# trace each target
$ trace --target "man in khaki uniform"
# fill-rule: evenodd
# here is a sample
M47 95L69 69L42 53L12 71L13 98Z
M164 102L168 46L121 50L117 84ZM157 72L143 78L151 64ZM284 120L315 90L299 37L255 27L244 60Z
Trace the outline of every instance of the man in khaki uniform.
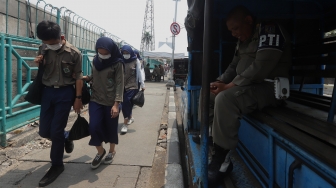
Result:
M250 113L257 109L261 109L267 106L272 105L276 106L280 102L275 98L274 89L274 83L264 81L264 79L273 79L276 77L289 77L289 69L291 65L291 53L290 38L284 29L275 22L257 22L248 9L242 6L238 6L231 10L227 17L227 27L234 37L239 38L233 60L224 73L219 77L217 81L210 84L210 92L215 95L212 133L215 153L209 166L208 177L210 186L216 183L231 171L226 171L229 165L224 163L225 158L229 151L235 149L238 143L238 132L242 115Z
M156 64L155 67L153 71L153 76L154 74L155 80L156 82L160 82L160 69Z
M64 36L61 36L61 31L60 26L53 22L49 21L42 21L37 26L37 37L42 40L43 44L40 46L38 54L34 61L37 63L43 63L44 69L42 80L42 82L45 86L42 97L41 104L40 120L39 133L41 137L51 139L52 143L50 154L51 162L51 167L43 178L39 181L39 186L43 187L53 182L64 170L63 158L64 150L65 149L67 153L72 153L74 146L72 141L67 139L67 134L64 130L67 124L68 117L72 106L75 112L79 114L82 107L81 97L83 84L82 77L82 57L79 50L64 39Z

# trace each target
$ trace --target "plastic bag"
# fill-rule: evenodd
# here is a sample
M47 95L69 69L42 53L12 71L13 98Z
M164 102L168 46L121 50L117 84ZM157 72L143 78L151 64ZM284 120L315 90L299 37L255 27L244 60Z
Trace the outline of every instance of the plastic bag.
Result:
M138 106L141 107L143 106L145 101L144 94L143 90L142 90L138 92L132 99L133 104Z
M86 119L85 118L80 116L80 114L78 114L78 117L71 129L69 133L69 135L68 139L71 140L77 140L81 139L90 135L89 129L89 125Z

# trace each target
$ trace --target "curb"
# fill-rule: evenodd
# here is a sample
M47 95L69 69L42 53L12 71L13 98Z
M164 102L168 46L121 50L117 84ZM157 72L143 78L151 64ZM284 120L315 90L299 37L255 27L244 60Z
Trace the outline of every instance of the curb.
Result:
M167 153L166 158L165 181L165 188L169 188L184 187L183 176L182 168L181 164L180 149L177 125L176 122L176 115L175 98L174 96L175 92L169 88L168 89L170 90L169 95L168 127L167 130Z

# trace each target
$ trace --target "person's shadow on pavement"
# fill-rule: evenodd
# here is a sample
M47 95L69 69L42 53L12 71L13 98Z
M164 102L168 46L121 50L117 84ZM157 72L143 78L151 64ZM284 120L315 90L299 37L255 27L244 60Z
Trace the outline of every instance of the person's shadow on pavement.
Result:
M26 161L22 163L16 168L10 171L0 177L0 182L1 186L8 187L23 187L27 188L34 187L38 187L39 182L51 166L51 164L46 162ZM64 164L65 168L62 174L60 174L56 180L52 183L45 187L53 187L57 188L62 187L88 187L88 184L91 184L99 180L98 174L102 172L108 165L101 164L97 169L91 169L90 164L88 163L77 163L69 162ZM81 157L73 160L80 161L90 161L93 159L86 155Z

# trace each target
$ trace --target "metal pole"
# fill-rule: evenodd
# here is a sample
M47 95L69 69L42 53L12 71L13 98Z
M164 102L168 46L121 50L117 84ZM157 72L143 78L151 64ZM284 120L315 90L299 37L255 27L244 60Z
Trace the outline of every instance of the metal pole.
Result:
M1 118L0 125L0 136L1 146L5 147L7 143L6 142L6 122L5 97L5 54L4 55L5 47L5 37L4 35L0 35L0 72L3 74L0 74L0 111L0 120Z
M211 12L213 4L213 0L205 0L204 11L204 24L203 47L203 54L202 77L202 83L201 104L202 105L201 128L201 182L204 188L208 188L208 147L209 125L209 107L210 87L209 82L210 84L209 73L209 67L211 59L211 20Z
M6 0L6 34L8 34L8 0Z
M61 11L58 7L57 10L57 15L56 22L59 26L60 24Z
M175 36L173 33L172 40L172 57L170 71L171 77L170 75L170 80L173 80L173 73L174 63L174 59L175 43ZM178 0L174 0L175 2L175 11L174 22L176 22L177 12L177 8Z

